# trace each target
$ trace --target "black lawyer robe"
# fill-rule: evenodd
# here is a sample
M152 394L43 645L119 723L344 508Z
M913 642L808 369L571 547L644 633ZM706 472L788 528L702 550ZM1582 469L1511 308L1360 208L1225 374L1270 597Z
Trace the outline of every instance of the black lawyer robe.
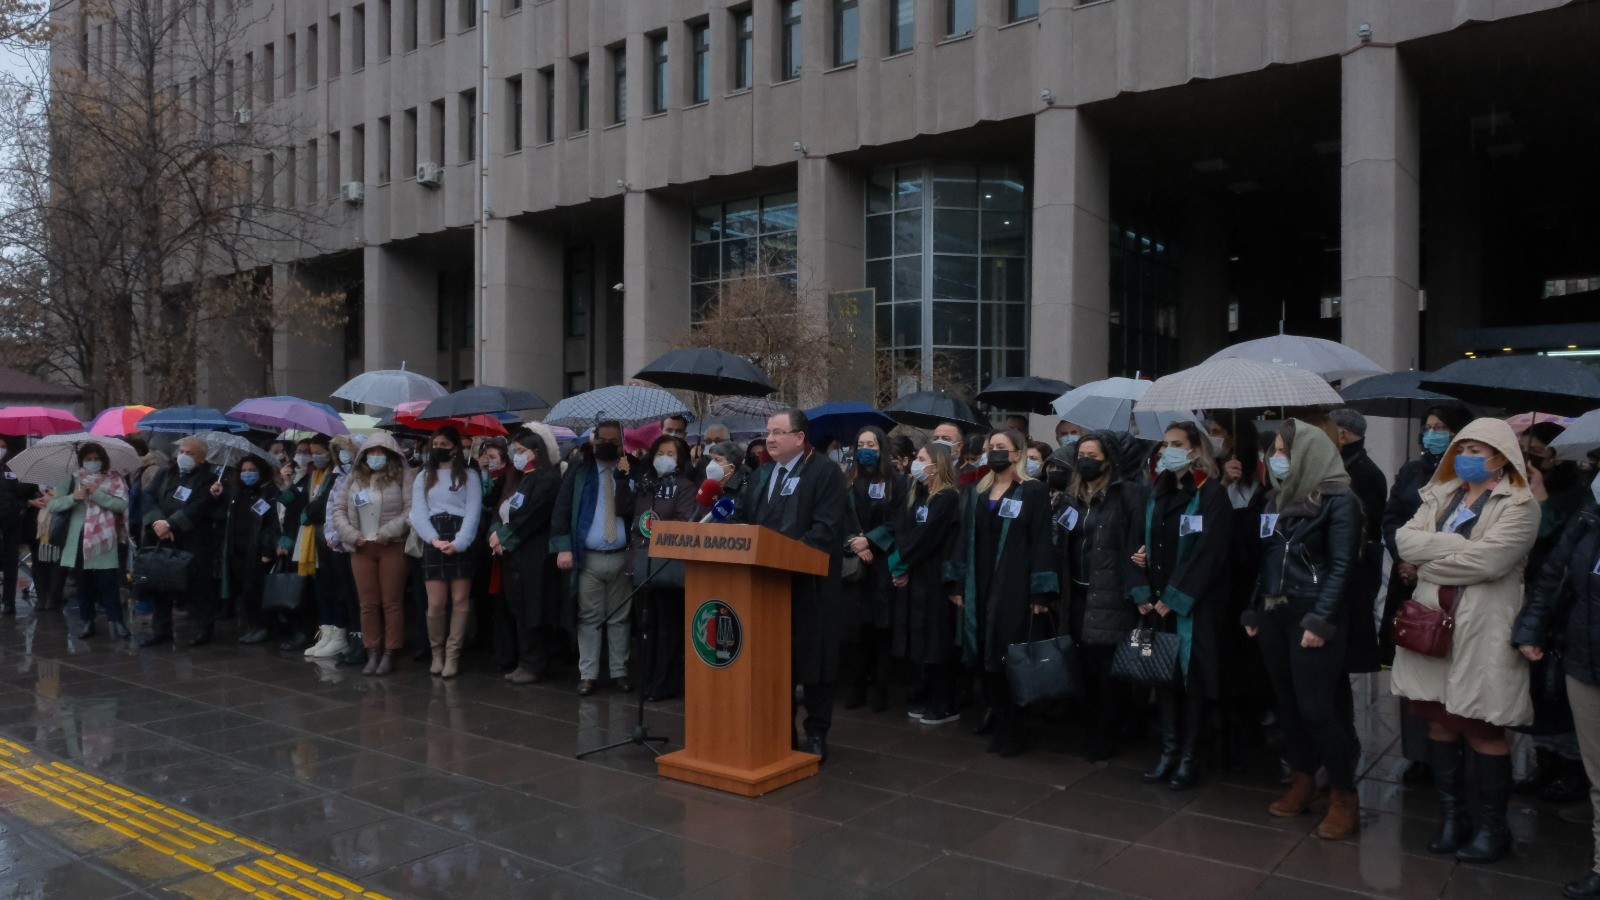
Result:
M958 490L949 487L929 497L926 486L920 485L897 506L893 522L897 553L894 563L909 579L906 587L897 591L894 604L892 654L916 663L937 664L956 661L958 609L949 599L951 594L961 592L947 581L948 566L960 529L960 503Z
M1001 671L1007 646L1028 640L1032 605L1053 605L1059 598L1058 557L1053 541L1051 508L1047 487L1036 479L1013 483L998 503L991 509L987 492L974 483L962 492L962 517L954 559L956 581L966 602L961 612L963 662L993 672ZM1013 519L1001 516L1006 500L1021 503ZM1035 634L1037 640L1051 635Z

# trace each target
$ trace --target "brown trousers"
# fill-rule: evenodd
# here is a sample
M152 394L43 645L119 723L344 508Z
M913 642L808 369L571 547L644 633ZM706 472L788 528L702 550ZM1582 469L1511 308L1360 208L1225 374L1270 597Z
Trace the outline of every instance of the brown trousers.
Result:
M403 616L404 590L408 567L403 542L393 542L383 545L370 542L350 554L350 562L359 600L360 622L364 645L370 651L381 648L396 651L402 649L404 641L404 623Z

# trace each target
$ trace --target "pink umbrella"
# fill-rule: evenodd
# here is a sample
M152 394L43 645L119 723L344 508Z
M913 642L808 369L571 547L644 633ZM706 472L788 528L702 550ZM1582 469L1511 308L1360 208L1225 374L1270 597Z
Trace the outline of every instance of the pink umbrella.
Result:
M1571 424L1575 419L1547 413L1535 412L1518 414L1505 419L1516 434L1520 435L1537 422L1553 422L1565 427Z
M16 435L48 435L84 431L84 425L78 418L68 411L54 408L34 406L14 406L0 409L0 433Z
M107 408L95 417L88 430L91 434L100 436L121 437L131 434L138 430L138 422L150 413L156 411L153 407L141 405L127 405Z
M624 430L624 447L626 452L631 453L646 451L661 433L661 422L652 422L641 426Z

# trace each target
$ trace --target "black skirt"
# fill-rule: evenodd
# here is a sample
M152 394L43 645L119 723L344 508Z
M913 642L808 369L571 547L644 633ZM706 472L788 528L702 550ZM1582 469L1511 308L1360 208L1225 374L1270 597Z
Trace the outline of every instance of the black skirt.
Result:
M446 555L430 543L425 545L421 562L422 575L425 581L445 581L473 578L475 563L473 549ZM464 519L460 516L444 513L431 515L429 521L437 532L440 540L453 541L458 534Z

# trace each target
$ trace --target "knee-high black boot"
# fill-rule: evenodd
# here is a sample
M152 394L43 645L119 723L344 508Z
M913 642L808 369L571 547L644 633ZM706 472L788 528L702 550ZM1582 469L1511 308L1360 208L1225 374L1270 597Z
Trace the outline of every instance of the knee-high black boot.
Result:
M1429 740L1428 745L1430 767L1441 816L1439 830L1428 848L1431 853L1448 854L1457 852L1472 835L1471 823L1466 810L1463 743L1459 741L1446 742Z
M1154 767L1142 775L1142 779L1147 783L1156 783L1168 779L1177 763L1179 748L1179 699L1175 690L1165 689L1157 691L1157 699L1162 742L1161 753Z
M1512 765L1508 755L1492 756L1474 752L1479 800L1474 832L1470 840L1455 853L1459 861L1486 863L1500 859L1510 850L1511 836L1506 817L1512 778Z
M1198 749L1205 723L1205 700L1198 690L1192 689L1185 694L1181 730L1182 738L1180 758L1168 786L1175 791L1189 790L1195 786L1199 779Z

